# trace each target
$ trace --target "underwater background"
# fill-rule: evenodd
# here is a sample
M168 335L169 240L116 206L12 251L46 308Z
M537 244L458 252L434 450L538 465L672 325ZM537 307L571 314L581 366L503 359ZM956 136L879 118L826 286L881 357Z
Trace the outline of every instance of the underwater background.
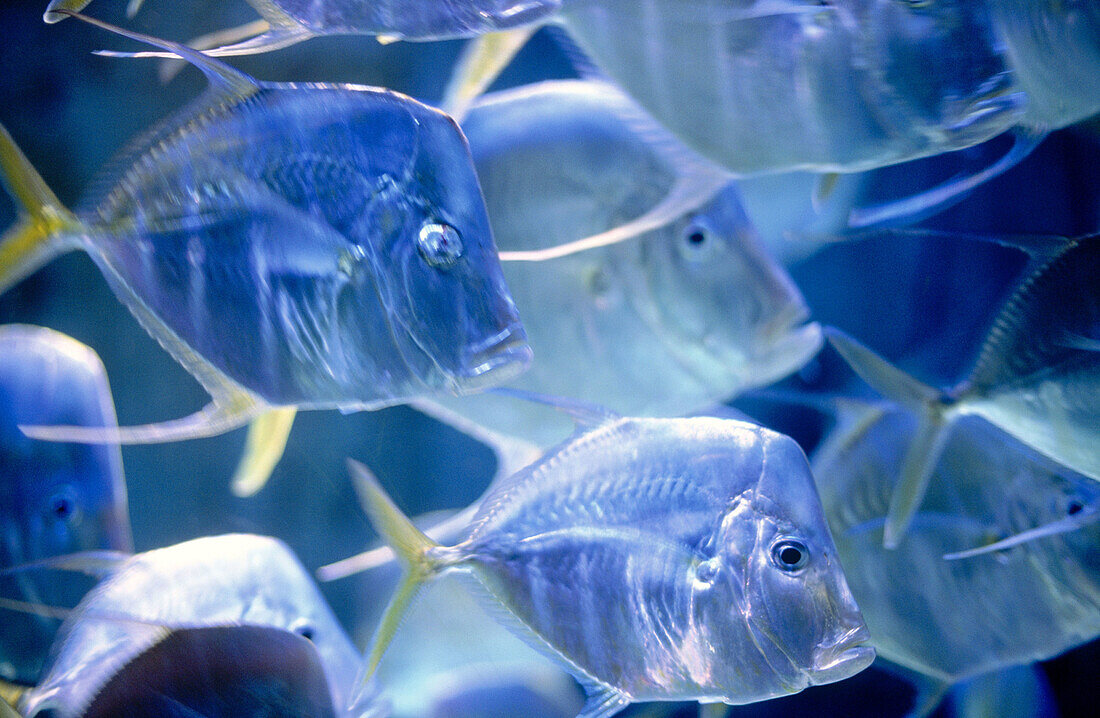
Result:
M289 544L309 570L355 553L376 542L346 475L346 456L369 464L408 514L466 506L482 493L495 469L491 451L448 427L403 407L344 415L334 411L303 412L267 487L256 498L234 498L227 485L244 444L244 429L206 440L122 448L136 551L142 551L210 534L245 532L276 536ZM833 242L789 267L816 320L851 333L932 385L951 385L969 368L990 320L1024 269L1024 255L1010 248L943 237L901 237L888 234L853 243ZM206 82L192 67L165 85L156 78L156 62L96 57L90 52L125 42L73 21L48 26L40 19L46 0L9 0L0 6L0 119L63 203L72 207L98 170L128 139L199 94ZM44 325L73 336L98 351L108 371L120 424L141 424L189 414L207 403L204 389L150 338L115 298L87 254L74 252L51 263L0 297L0 322ZM1100 228L1100 125L1095 120L1052 133L1030 157L919 227L973 234L1089 234ZM232 64L264 80L348 82L388 87L437 105L462 42L380 44L370 37L321 38L267 55L233 59ZM728 710L730 716L901 716L913 695L905 682L874 668L841 683L811 688L795 696ZM100 0L90 8L98 18L178 41L250 20L255 14L244 2L148 0L135 20L126 20L122 0ZM1035 715L1092 715L1100 692L1100 649L1095 642L1042 665L1051 692ZM320 585L359 647L366 643L397 577L391 569ZM863 203L902 194L951 176L962 159L950 155L870 172L862 183ZM568 59L548 34L540 31L493 87L575 76ZM791 435L811 453L827 425L816 412L746 398L735 405L767 425ZM853 389L860 383L829 348L783 386L824 393ZM415 663L417 643L442 634L448 617L414 609L385 660ZM634 705L622 715L695 715L695 704ZM0 227L9 227L16 214L6 195L0 202ZM456 601L454 621L465 611L477 610L472 601ZM951 714L947 704L936 715Z

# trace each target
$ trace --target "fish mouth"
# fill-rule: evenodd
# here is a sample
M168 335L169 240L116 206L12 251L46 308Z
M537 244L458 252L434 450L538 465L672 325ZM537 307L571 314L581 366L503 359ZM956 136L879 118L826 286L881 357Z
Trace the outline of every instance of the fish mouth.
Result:
M462 394L472 393L494 385L502 383L520 374L529 366L533 355L522 324L514 323L466 349L463 365L464 369L456 378L458 392Z
M847 678L861 671L870 665L875 657L875 649L869 644L870 635L866 627L861 625L848 631L831 645L819 647L814 654L813 667L808 673L813 684L818 685L833 682Z
M806 321L806 313L797 310L782 315L761 328L758 345L761 350L753 355L758 367L756 385L763 386L779 380L800 369L821 350L824 340L821 326L815 321Z

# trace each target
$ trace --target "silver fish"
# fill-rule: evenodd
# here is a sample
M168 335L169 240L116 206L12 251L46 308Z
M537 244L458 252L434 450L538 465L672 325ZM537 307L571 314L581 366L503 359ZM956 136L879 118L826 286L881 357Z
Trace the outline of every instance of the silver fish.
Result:
M1100 271L1100 236L1091 236L1073 240L1055 240L1058 249L1022 282L994 320L969 378L945 392L923 384L837 330L826 330L830 342L864 380L883 395L916 411L922 419L904 462L884 535L888 546L895 545L918 508L929 478L953 424L962 416L978 415L1063 465L1100 481L1100 286L1095 279Z
M94 550L133 551L121 454L117 446L66 445L32 440L19 433L18 424L59 423L87 426L114 426L115 412L103 364L93 350L72 338L49 329L23 325L0 326L0 569L76 552ZM0 624L0 678L30 684L37 680L58 624L52 619L4 612ZM71 606L87 588L78 581L56 580L41 582L28 575L0 581L5 598Z
M185 438L222 433L272 408L374 409L428 394L473 392L519 373L530 359L530 350L501 272L473 165L462 133L448 116L397 93L362 86L261 83L190 49L106 26L116 31L178 52L208 73L212 89L195 104L131 144L77 213L64 210L3 131L0 159L13 193L30 215L8 232L0 249L0 288L10 285L57 253L78 248L88 251L117 295L147 329L212 395L212 403L194 416L160 424L109 431L54 427L34 429L33 435L58 440L141 442Z
M54 659L44 680L22 698L19 708L29 715L50 708L61 718L78 715L108 680L137 656L164 638L166 629L243 625L277 628L307 637L316 649L328 683L332 703L340 717L385 715L386 707L372 684L353 691L363 661L304 568L286 546L273 538L240 534L232 534L198 539L120 559L105 579L83 599L64 624L53 651ZM58 566L78 570L87 561L78 554Z
M748 703L799 691L809 685L840 680L868 666L874 656L858 609L850 596L816 497L806 459L793 440L753 424L710 418L666 419L619 418L573 406L570 411L588 428L488 493L462 542L443 548L418 531L396 508L366 468L351 462L368 517L408 570L379 626L368 661L368 677L376 667L404 611L425 579L453 569L471 577L514 617L516 632L568 669L588 689L582 717L611 716L632 701L693 699L705 702Z
M679 415L707 407L753 387L769 384L802 367L818 350L822 341L819 325L806 322L809 311L793 282L759 245L732 180L683 148L613 86L593 81L546 82L484 97L464 121L507 279L538 361L509 386L547 394L578 397L628 415ZM546 447L569 435L569 421L544 407L495 395L435 400L486 427ZM609 236L615 239L631 233L629 240L600 246Z
M197 718L240 718L244 716L278 716L286 718L337 718L323 667L312 643L296 633L269 627L235 625L165 630L164 637L128 662L102 686L81 713L81 718Z
M918 422L911 412L880 407L851 415L815 453L812 464L823 504L852 592L861 607L879 655L948 686L983 673L1044 660L1100 636L1100 564L1097 560L1100 525L1086 522L1076 531L1056 533L992 554L946 561L944 556L1100 509L1100 484L1060 466L986 422L973 418L958 423L935 465L926 499L895 551L882 546L882 531L891 494Z

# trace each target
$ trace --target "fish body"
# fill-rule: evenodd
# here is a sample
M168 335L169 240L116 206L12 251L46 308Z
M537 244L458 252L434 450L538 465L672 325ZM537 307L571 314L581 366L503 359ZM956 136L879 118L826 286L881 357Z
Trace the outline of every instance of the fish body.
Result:
M1100 526L1093 522L1073 531L1042 537L994 554L945 561L943 556L1096 508L1100 489L1094 481L1060 466L989 424L972 418L958 423L937 462L924 503L896 548L889 551L882 546L882 529L893 487L917 422L909 411L877 409L861 421L831 435L813 458L814 473L851 589L865 617L875 646L882 657L951 685L982 673L1044 660L1095 638L1100 630Z
M372 688L354 697L351 691L363 661L302 565L284 544L272 538L240 534L232 534L198 539L127 557L82 601L66 621L53 650L54 659L41 683L23 698L20 707L28 717L50 708L59 716L78 716L112 676L174 629L225 626L269 627L298 634L310 640L324 669L333 706L345 716L384 715Z
M472 392L523 370L531 354L503 279L466 141L454 121L440 112L391 91L360 86L262 83L192 49L82 18L113 31L178 53L207 73L212 88L194 104L133 142L96 185L84 207L74 214L62 207L5 132L0 133L0 163L11 192L26 214L0 242L0 288L18 280L57 253L83 247L96 262L113 290L144 326L210 393L214 401L200 413L176 421L107 432L46 428L32 435L57 440L144 442L209 436L234 428L272 408L373 409L436 392ZM281 453L290 421L267 421L267 472Z
M607 716L632 701L696 699L705 702L748 703L799 691L809 685L840 680L869 665L875 652L865 641L865 629L844 582L802 452L791 439L750 423L701 417L685 419L610 419L566 442L533 465L497 485L485 497L464 541L448 548L409 535L376 481L362 489L372 521L411 570L379 629L371 661L375 664L405 603L426 577L451 568L469 572L514 619L518 633L566 667L589 691L583 716Z
M235 625L174 630L121 668L99 691L81 714L81 718L108 718L125 715L129 718L233 718L276 715L288 718L336 718L324 670L312 642L295 633L269 627Z
M55 422L88 426L115 425L115 412L104 367L94 351L74 339L50 329L21 325L0 326L0 569L76 552L98 550L132 551L132 543L121 454L117 446L59 444L28 439L17 429L18 424ZM4 612L0 634L0 678L32 684L37 679L57 626L55 619ZM87 587L69 577L38 581L29 575L0 579L5 598L62 605L76 602Z
M557 18L597 65L665 125L701 153L740 174L804 169L828 172L860 171L974 145L1012 127L1022 116L1025 97L1016 89L984 4L968 2L915 4L884 0L861 0L826 4L803 2L772 3L744 2L603 0L566 6Z
M537 361L509 386L550 395L579 397L629 415L678 415L712 405L751 387L766 385L798 369L819 349L821 337L796 286L760 246L732 181L720 174L711 188L628 240L536 262L504 261L504 270ZM545 83L483 97L464 121L497 243L506 258L511 254L548 249L629 224L666 199L692 173L702 172L687 150L653 124L627 97L610 85L590 80ZM439 399L445 406L497 431L550 447L569 433L569 420L541 406L496 395Z
M262 13L271 11L263 7L274 5L287 17L311 34L320 35L336 34L381 35L404 40L430 40L469 37L529 24L547 17L559 8L565 0L462 0L446 2L434 0L376 0L367 3L356 0L330 0L320 3L310 0L252 0L252 4Z
M397 94L365 87L269 86L242 103L174 121L172 131L142 141L128 153L136 160L106 184L110 187L84 215L90 251L118 294L130 304L139 301L217 370L272 404L306 407L379 408L422 393L467 391L486 382L522 333L499 271L484 206L462 134L446 116ZM458 233L457 257L435 259L420 245L419 234L444 225Z

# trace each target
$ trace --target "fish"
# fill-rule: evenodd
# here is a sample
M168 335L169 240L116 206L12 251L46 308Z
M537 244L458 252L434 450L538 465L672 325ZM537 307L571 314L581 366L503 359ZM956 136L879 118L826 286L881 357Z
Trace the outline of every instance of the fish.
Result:
M234 625L177 629L170 631L159 641L127 663L103 685L80 712L81 718L108 718L125 715L131 718L237 718L244 716L274 715L298 718L336 718L325 674L313 643L296 633L269 627Z
M852 227L874 227L926 216L953 204L977 186L1010 169L1029 154L1051 129L1070 125L1100 111L1100 89L1093 78L1100 38L1100 12L1088 3L967 2L903 3L892 0L821 2L814 0L584 0L537 0L496 3L486 9L481 2L434 3L428 13L417 3L394 11L388 3L306 2L299 0L251 0L262 20L195 39L192 43L218 56L262 53L320 35L373 34L386 41L476 36L475 45L455 70L443 107L458 113L500 73L539 26L554 25L579 46L581 73L612 79L692 148L740 176L801 170L822 173L820 186L830 186L836 173L854 173L967 148L1009 131L1015 142L1006 154L928 190L873 206L852 208ZM114 56L169 56L161 52L108 52ZM1064 63L1066 53L1080 62Z
M284 416L265 424L262 445L271 448L267 471L280 454L292 422L285 416L296 409L371 410L430 394L474 392L521 372L530 361L530 350L500 267L467 143L457 125L445 114L398 93L365 86L261 82L188 48L80 17L106 29L177 52L207 73L208 93L128 146L75 213L63 208L5 132L0 132L0 163L9 188L26 214L0 242L0 291L57 254L79 248L89 253L115 293L151 335L205 387L212 402L192 416L156 424L107 430L57 426L25 428L29 436L66 441L157 442L220 434L276 409Z
M29 439L18 432L18 424L59 422L88 426L110 426L116 423L114 406L104 366L94 351L72 337L44 327L11 324L0 326L0 569L61 555L90 550L133 551L133 546L121 452L117 446L57 444ZM54 619L3 612L0 639L0 679L32 685L38 678L58 624ZM0 581L0 595L21 600L65 604L77 602L87 586L76 580L37 581L34 576L26 575Z
M537 362L507 386L533 392L583 399L626 415L679 415L713 405L749 388L769 384L799 369L821 348L822 336L795 284L763 249L745 213L735 181L683 148L616 88L603 82L573 80L541 83L485 96L462 122L470 144L503 267ZM568 435L571 423L546 407L486 393L475 397L437 397L430 400L489 429L548 448ZM600 246L609 233L613 243ZM668 199L677 195L696 202Z
M252 23L245 26L256 37L231 48L222 48L220 55L250 54L282 48L313 37L327 35L378 35L388 42L403 40L438 40L464 38L528 25L548 16L562 5L563 0L462 0L443 2L436 0L329 0L323 3L312 0L246 0L264 19L262 26ZM51 0L43 18L49 24L66 19L66 11L79 11L85 8L92 0ZM127 10L128 17L135 16L143 0L130 0ZM242 33L229 31L229 37Z
M173 546L117 558L105 567L98 557L80 553L51 563L55 569L100 571L106 576L67 617L52 651L53 659L43 680L21 698L18 708L28 716L50 708L61 718L78 715L115 675L173 630L233 626L267 627L296 634L312 643L324 672L332 707L338 716L385 716L388 709L374 682L356 687L363 660L302 565L285 544L274 538L245 534L230 534L192 539Z
M372 676L403 615L425 580L453 570L479 589L487 605L500 606L503 622L570 672L587 689L582 718L613 715L633 701L696 700L704 702L748 703L800 691L807 686L841 680L868 666L874 657L860 613L849 592L815 493L805 456L794 440L756 425L706 417L672 419L619 417L607 410L578 402L556 402L579 422L578 434L489 492L460 543L442 547L417 530L395 506L365 465L349 464L370 522L397 554L406 571L376 631L368 656L366 676Z
M920 416L920 425L908 450L894 494L884 534L887 547L896 546L920 504L940 452L955 422L964 416L977 415L1063 465L1093 479L1100 480L1100 356L1100 287L1095 280L1100 267L1100 237L1093 235L1071 240L1056 238L1021 239L1021 246L1035 251L1045 243L1054 247L1049 256L1037 255L1038 266L1028 274L998 312L982 344L977 361L966 380L944 391L919 382L838 329L826 328L827 339L860 377L880 394L913 410Z
M1053 534L984 555L945 561L945 556L1091 511L1100 505L1100 484L1053 461L998 428L973 416L959 421L935 464L925 501L895 549L884 548L882 534L890 501L908 446L920 426L917 417L906 409L881 405L849 412L812 456L812 469L851 591L861 609L879 656L922 675L945 689L975 678L1050 658L1100 636L1100 564L1097 560L1100 525L1086 522L1076 531Z

